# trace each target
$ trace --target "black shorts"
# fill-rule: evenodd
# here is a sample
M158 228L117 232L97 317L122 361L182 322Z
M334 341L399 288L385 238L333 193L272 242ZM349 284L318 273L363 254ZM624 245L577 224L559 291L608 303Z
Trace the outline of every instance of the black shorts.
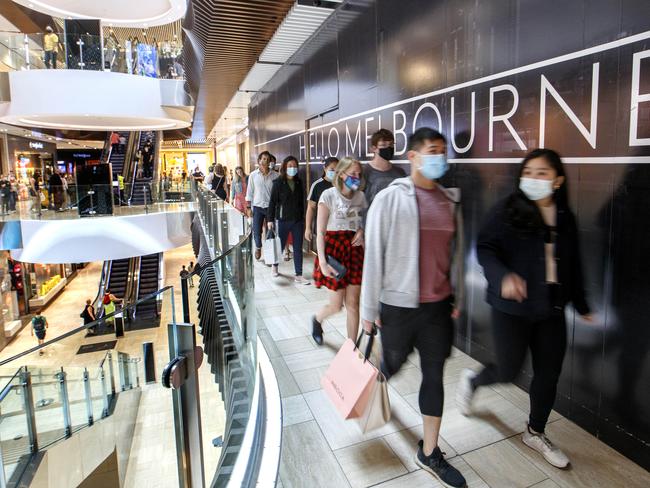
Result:
M416 348L424 362L435 361L443 361L450 356L453 337L452 301L451 297L440 302L428 303L421 303L419 307L414 309L381 304L380 318L382 323L381 332L385 372L389 376L395 374L406 360L409 354Z
M41 330L39 331L35 331L35 336L40 340L44 340L46 335L46 334L45 330Z

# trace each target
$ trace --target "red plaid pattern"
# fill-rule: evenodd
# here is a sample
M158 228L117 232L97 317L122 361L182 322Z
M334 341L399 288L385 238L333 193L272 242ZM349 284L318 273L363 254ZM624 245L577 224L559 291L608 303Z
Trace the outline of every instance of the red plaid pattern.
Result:
M331 256L347 268L347 274L340 280L326 277L321 273L318 257L315 261L314 278L315 285L318 289L323 286L334 291L345 288L349 285L361 285L364 255L364 250L363 246L352 246L351 242L355 234L353 231L327 231L325 237L325 254Z

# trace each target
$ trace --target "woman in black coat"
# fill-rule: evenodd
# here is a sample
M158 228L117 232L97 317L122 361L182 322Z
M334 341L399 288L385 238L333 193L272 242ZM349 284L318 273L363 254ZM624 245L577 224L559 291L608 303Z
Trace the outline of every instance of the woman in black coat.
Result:
M487 299L492 308L492 324L497 364L488 365L478 373L467 370L463 373L457 392L457 402L462 413L470 414L473 394L478 387L503 382L512 382L520 371L529 348L532 356L533 378L530 387L530 417L522 439L525 444L539 452L553 466L564 469L569 463L568 457L543 434L554 403L566 347L565 307L569 301L585 321L592 321L583 286L583 278L576 220L568 205L565 171L559 154L547 149L535 149L522 161L518 189L493 209L478 237L477 254L488 282Z
M305 224L304 220L305 206L305 199L302 183L298 176L298 161L294 156L289 156L284 159L280 169L280 177L275 180L272 188L269 206L267 212L268 229L273 230L275 226L274 222L277 220L277 233L281 243L281 249L285 248L290 232L292 236L293 244L295 277L294 282L301 284L310 284L302 275L303 271L302 267L303 261L302 250ZM279 276L277 263L273 268L273 273L275 277Z

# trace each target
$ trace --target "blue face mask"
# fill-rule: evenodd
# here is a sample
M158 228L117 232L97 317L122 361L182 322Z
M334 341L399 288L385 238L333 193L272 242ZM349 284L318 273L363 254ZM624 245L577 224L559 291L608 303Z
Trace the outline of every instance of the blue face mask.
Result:
M334 170L327 170L325 175L326 179L330 181L330 182L333 181L336 175L336 171Z
M360 186L360 178L348 175L346 179L344 181L345 186L351 190L354 191L358 190Z
M288 176L295 177L298 173L298 168L292 167L288 167L286 171L286 172Z
M447 171L449 167L445 154L426 155L420 154L421 160L421 165L418 169L424 177L430 180L436 180L442 177Z

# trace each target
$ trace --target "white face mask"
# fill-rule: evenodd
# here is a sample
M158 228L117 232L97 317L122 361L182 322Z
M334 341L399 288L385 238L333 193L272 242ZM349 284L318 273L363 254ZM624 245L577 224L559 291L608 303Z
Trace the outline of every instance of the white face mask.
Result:
M519 188L530 200L535 201L543 199L553 194L554 190L553 185L553 180L548 180L531 178L521 177Z

